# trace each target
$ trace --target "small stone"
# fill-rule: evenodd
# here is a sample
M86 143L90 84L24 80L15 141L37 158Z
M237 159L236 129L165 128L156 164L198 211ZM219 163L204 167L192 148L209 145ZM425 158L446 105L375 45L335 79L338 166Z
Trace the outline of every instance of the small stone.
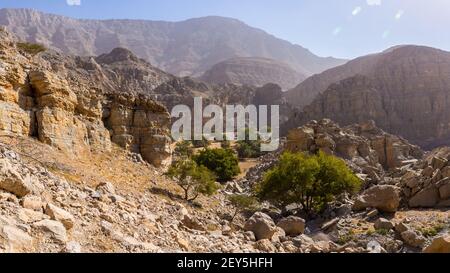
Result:
M41 197L37 196L32 196L28 195L23 198L21 202L22 207L33 210L38 211L42 211L44 206L44 204L42 201Z
M81 253L82 251L81 245L77 242L73 241L67 242L64 250L65 253Z

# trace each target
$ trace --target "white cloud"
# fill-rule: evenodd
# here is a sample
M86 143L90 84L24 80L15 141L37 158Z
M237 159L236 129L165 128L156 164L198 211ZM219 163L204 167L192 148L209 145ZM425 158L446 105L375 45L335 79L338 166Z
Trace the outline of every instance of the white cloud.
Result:
M355 16L359 14L362 10L362 9L359 5L357 8L356 6L352 12L352 15Z
M397 20L398 20L402 18L405 12L402 10L400 10L396 13L395 18Z
M81 4L81 0L66 0L66 3L70 6L80 6Z
M382 4L382 0L367 0L366 3L367 1L367 5L372 6L380 6Z

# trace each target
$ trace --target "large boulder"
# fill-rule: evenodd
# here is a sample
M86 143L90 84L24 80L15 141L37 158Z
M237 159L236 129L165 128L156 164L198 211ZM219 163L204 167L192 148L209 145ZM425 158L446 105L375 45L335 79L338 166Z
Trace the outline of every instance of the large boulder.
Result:
M9 160L5 158L0 158L0 189L4 190L13 194L21 198L33 191L32 190L32 186L31 177L28 175L22 175L16 167L11 164Z
M381 211L386 212L396 212L400 204L399 188L395 186L389 185L378 185L368 189L359 196L356 200L352 208L357 211L362 210L368 208L375 208Z
M434 207L439 201L439 190L433 185L421 191L412 197L409 201L409 206L413 208L421 207L423 208L427 208Z
M432 243L427 247L424 250L425 253L450 253L450 235L448 234L445 236L439 237L434 239Z
M290 217L284 218L278 222L277 226L281 228L285 231L286 235L293 236L297 236L304 233L305 229L305 220L299 217L292 216L288 216Z
M277 228L274 222L270 216L261 212L256 212L245 224L244 229L247 231L252 231L255 235L257 241L265 239L269 239L270 240L277 230Z

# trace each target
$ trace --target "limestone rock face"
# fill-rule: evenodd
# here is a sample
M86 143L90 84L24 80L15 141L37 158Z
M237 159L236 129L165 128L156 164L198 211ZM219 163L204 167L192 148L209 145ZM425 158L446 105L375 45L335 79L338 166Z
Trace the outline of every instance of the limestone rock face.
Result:
M286 124L286 128L294 128L304 124L313 119L331 118L342 125L348 125L373 119L379 127L392 134L401 136L413 143L429 149L444 145L450 144L450 129L449 125L450 115L450 87L450 53L432 48L416 46L403 46L382 53L360 58L339 67L310 78L288 93L286 100L300 107L304 110L293 115L290 122Z
M49 51L32 56L18 50L13 39L4 30L0 36L0 42L3 48L0 60L2 67L0 71L0 132L4 134L35 137L42 142L74 155L91 152L110 151L113 142L134 153L140 153L146 161L159 167L166 167L171 161L171 154L169 133L170 117L165 107L150 97L148 91L154 89L162 83L169 80L171 76L152 67L144 61L140 60L128 50L117 49L96 59L65 56L54 52ZM24 191L16 193L23 195Z

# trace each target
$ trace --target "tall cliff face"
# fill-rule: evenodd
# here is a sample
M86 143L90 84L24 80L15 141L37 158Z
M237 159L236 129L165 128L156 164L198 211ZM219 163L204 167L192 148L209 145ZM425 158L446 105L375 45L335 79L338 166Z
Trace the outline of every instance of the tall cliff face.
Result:
M331 118L343 125L369 120L374 120L379 127L390 133L399 135L425 148L432 148L437 146L450 144L450 53L435 49L415 46L406 46L393 49L378 56L376 62L370 66L370 70L363 71L362 75L356 75L331 85L301 112L295 114L284 128L293 128L312 119Z
M170 117L165 107L146 96L128 88L134 87L126 80L126 74L114 74L107 68L103 68L92 58L84 60L77 57L69 57L52 52L39 53L35 56L26 50L19 48L11 36L2 29L0 35L0 133L14 135L35 137L45 143L72 154L84 153L96 150L110 150L112 142L132 152L141 153L147 161L157 166L165 167L170 163L171 157L169 131ZM163 73L150 75L142 75L149 81L158 83L158 79L170 77Z
M170 22L135 20L79 20L61 16L47 14L27 9L1 9L0 14L0 24L5 26L22 40L41 43L50 48L58 49L65 53L84 56L94 56L109 52L116 47L126 47L156 66L178 76L200 76L214 65L222 61L236 57L261 57L273 59L288 64L298 72L309 75L320 72L344 63L344 60L318 57L302 47L277 38L261 30L253 28L235 19L216 17L208 17L188 20L181 22Z

